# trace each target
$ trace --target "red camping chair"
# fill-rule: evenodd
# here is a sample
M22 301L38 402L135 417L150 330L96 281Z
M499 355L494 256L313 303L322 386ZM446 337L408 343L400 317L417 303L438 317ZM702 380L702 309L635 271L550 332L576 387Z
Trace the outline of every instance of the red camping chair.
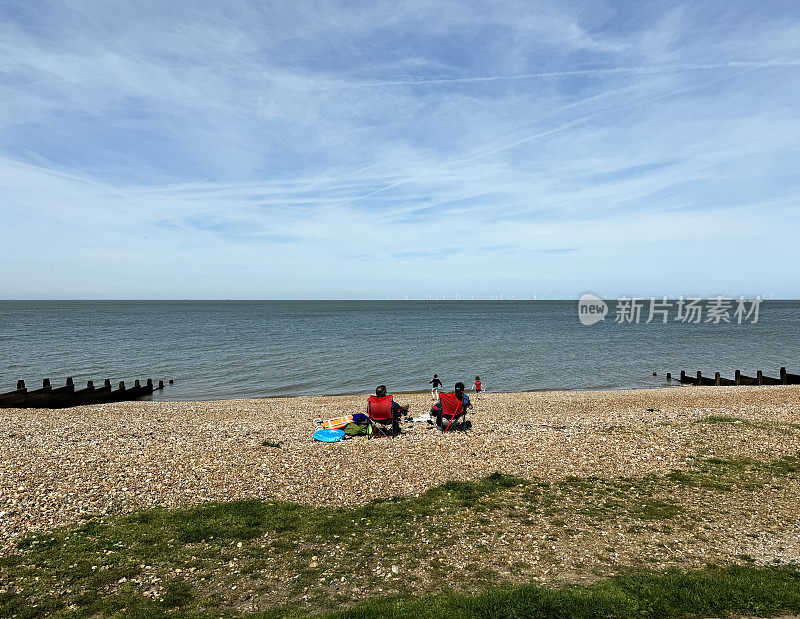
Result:
M399 430L399 427L395 420L392 409L392 403L393 399L391 395L381 397L375 396L369 396L366 413L373 425L380 424L385 427L387 424L391 424L391 436L394 437Z
M442 422L441 426L442 432L448 431L458 417L464 416L459 425L466 431L466 410L463 406L462 401L457 398L454 393L440 393L440 399L442 406ZM448 422L445 428L446 421Z

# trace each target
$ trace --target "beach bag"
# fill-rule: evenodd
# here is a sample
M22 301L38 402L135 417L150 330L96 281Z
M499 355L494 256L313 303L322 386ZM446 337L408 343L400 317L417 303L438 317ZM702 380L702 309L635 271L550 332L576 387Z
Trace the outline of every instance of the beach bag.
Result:
M368 435L370 426L369 420L358 423L350 423L344 427L345 434L348 436L357 436Z

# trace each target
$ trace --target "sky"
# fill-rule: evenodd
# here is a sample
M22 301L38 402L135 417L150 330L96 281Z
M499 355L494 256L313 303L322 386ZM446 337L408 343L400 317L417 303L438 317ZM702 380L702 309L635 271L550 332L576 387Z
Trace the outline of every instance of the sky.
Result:
M800 3L792 1L578 2L431 1L317 2L82 0L62 2L0 0L0 299L346 299L575 297L590 291L602 296L755 295L800 299Z

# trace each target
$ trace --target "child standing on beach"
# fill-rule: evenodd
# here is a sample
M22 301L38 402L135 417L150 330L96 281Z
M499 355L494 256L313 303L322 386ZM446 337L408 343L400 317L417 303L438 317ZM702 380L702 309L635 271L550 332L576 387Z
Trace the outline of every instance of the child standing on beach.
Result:
M438 374L434 374L433 379L428 383L432 385L431 393L433 401L438 400L439 394L439 388L443 385L442 381L438 378Z
M476 375L475 380L473 386L475 390L476 394L476 398L481 396L482 391L482 387L480 379L480 377Z

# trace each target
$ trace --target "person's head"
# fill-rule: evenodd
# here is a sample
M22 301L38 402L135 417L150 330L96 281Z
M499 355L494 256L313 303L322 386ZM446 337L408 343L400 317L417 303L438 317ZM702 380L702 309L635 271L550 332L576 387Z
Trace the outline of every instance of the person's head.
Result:
M480 377L478 376L476 376L475 379L475 381L480 381Z
M464 384L461 382L457 382L454 388L455 394L460 400L462 396L464 391Z
M438 374L434 374L434 378L438 378Z
M387 390L385 385L381 385L376 388L375 392L377 397L382 397L386 396Z

